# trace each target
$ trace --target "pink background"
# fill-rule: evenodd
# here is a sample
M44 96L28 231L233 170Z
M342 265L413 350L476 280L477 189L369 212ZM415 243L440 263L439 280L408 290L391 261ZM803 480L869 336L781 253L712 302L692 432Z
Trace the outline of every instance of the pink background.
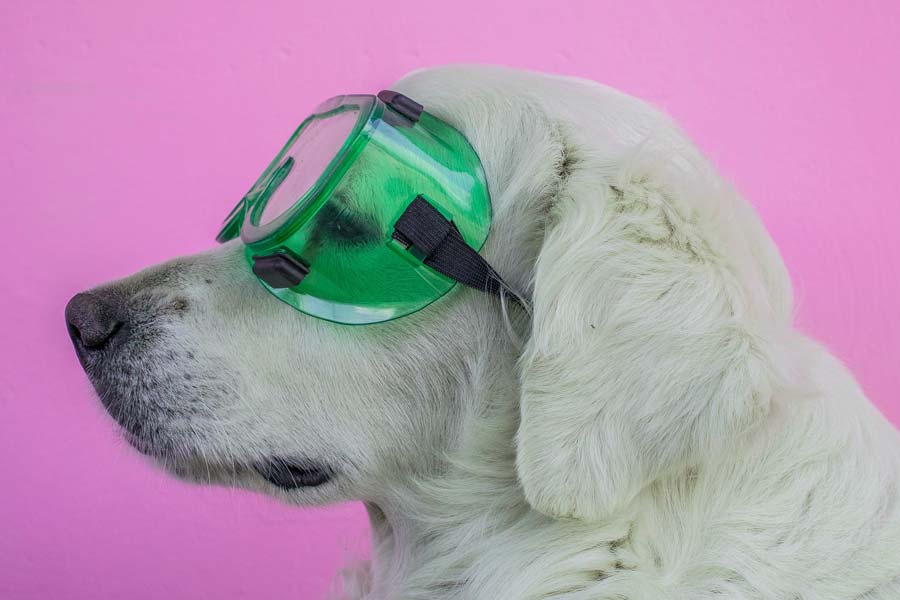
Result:
M694 2L561 3L453 1L327 2L106 2L5 0L0 16L0 174L4 227L0 276L0 597L20 599L320 598L338 566L367 552L366 523L360 505L312 510L293 509L245 492L187 486L157 471L126 446L96 401L70 347L63 321L64 302L78 290L168 258L208 247L225 213L248 187L306 112L320 99L342 92L376 92L412 68L454 61L494 62L593 78L655 102L677 118L757 207L784 255L797 289L799 325L826 343L853 368L872 400L896 422L900 422L900 326L896 315L900 298L900 64L900 4L893 2Z

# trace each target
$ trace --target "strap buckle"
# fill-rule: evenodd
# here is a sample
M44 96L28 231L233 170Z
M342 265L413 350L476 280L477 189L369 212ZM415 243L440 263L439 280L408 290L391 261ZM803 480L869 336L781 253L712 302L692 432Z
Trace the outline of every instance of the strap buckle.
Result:
M456 281L474 289L499 295L505 290L518 302L520 297L510 289L500 276L478 252L466 243L457 227L436 208L419 194L410 204L395 224L395 230L392 237L427 266Z

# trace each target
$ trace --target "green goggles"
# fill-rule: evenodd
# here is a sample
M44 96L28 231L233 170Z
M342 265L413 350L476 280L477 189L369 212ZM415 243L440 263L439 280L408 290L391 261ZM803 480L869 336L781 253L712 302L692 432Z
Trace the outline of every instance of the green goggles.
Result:
M326 101L304 120L255 184L231 212L216 240L223 242L241 236L251 270L271 293L305 314L343 324L367 324L391 320L419 310L446 294L457 282L498 295L509 288L478 253L488 235L491 221L490 199L481 163L473 148L459 131L426 111L419 104L396 92L384 91L377 95L343 95Z

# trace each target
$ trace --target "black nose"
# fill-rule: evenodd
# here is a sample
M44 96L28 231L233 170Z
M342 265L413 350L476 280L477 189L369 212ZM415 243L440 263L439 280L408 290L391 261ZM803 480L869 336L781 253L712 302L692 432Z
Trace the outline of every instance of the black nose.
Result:
M65 310L65 317L70 336L77 347L81 347L92 350L101 348L114 337L121 328L122 323L117 317L114 303L100 295L96 293L87 292L75 295L68 303Z

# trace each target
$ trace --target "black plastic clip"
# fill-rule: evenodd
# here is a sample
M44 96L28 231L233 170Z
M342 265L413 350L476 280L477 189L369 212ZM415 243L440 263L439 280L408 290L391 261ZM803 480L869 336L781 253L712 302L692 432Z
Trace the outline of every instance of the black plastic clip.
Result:
M423 105L416 102L404 95L394 91L388 90L383 90L378 93L377 97L391 108L405 117L414 123L418 122L420 116L424 109Z
M310 271L309 267L296 258L284 252L280 252L267 256L253 256L252 272L270 286L277 289L294 287L299 284Z

